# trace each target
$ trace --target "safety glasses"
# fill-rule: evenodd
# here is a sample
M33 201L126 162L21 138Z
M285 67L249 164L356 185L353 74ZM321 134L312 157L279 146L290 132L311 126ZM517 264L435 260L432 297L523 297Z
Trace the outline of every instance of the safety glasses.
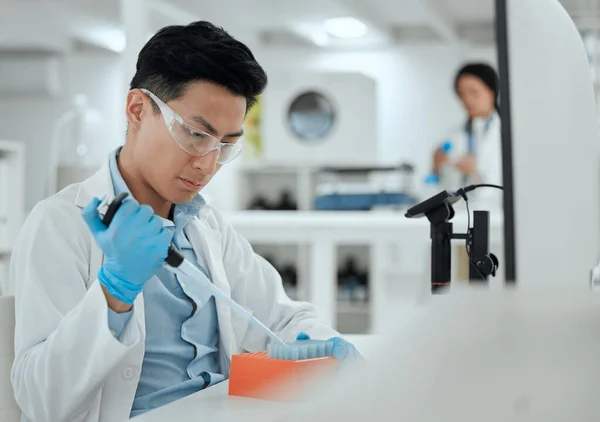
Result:
M140 89L156 103L160 110L167 128L175 142L186 152L195 156L205 156L213 151L217 151L217 163L221 164L225 164L231 161L239 155L243 148L243 139L241 138L234 142L229 143L221 141L215 137L185 122L183 118L151 92L145 89Z

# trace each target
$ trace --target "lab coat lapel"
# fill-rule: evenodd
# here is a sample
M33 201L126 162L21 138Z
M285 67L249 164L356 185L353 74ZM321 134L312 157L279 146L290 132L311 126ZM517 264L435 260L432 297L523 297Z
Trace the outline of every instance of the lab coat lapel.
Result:
M211 228L207 225L206 221L201 218L196 218L187 225L185 231L197 257L198 263L206 268L214 285L219 288L229 296L231 293L230 286L228 282L223 263L221 243L222 237L219 231ZM232 353L236 350L234 330L231 311L230 308L224 305L218 300L216 300L216 305L218 317L220 334L225 356L230 359Z
M109 165L107 160L96 173L81 183L79 187L75 201L76 206L83 208L90 202L93 197L101 198L106 195L107 202L109 203L114 197L114 189L111 178Z

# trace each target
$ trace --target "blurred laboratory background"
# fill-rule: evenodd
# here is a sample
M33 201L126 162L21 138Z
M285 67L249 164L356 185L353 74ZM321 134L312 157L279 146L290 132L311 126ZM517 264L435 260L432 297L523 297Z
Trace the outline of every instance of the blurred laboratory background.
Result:
M290 298L313 301L321 315L345 334L365 334L381 332L388 309L413 301L429 291L429 228L428 221L404 219L406 209L442 189L432 175L433 152L466 122L466 112L455 92L454 79L459 68L469 62L486 63L497 69L493 0L218 0L0 0L0 295L13 292L7 274L12 245L23 219L36 203L72 183L82 180L98 170L110 151L125 141L124 102L137 55L144 42L160 27L206 19L221 26L250 47L269 76L269 86L247 117L244 155L222 169L202 194L224 213L238 231L250 240L256 251L278 268ZM595 82L599 60L600 0L562 0L583 38ZM502 260L502 215L500 205L491 208L490 249ZM454 257L453 279L468 279L458 252ZM455 220L457 229L467 229L466 210L458 209ZM492 283L502 283L502 267Z

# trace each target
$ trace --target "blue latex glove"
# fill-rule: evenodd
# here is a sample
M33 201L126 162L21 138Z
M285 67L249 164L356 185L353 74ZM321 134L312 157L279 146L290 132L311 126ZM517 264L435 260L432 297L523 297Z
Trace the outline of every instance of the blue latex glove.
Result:
M334 337L328 340L333 342L333 355L337 360L350 361L362 359L362 357L355 347L355 346L343 339L339 337ZM310 336L303 332L302 332L297 335L296 340L300 341L305 340L310 340Z
M83 209L82 215L105 256L104 264L98 272L98 281L106 287L108 292L117 299L131 305L142 290L145 283L161 268L168 253L168 248L171 242L171 234L165 230L159 217L155 215L151 207L144 205L140 206L134 199L126 199L116 213L109 227L105 226L97 210L100 200L95 198Z

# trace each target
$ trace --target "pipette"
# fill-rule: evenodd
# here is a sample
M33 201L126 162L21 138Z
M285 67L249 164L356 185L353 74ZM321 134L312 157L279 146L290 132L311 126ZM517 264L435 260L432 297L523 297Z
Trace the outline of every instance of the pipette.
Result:
M203 287L209 290L215 298L230 308L235 313L246 320L252 325L267 334L270 338L287 347L289 346L277 335L248 311L211 282L198 268L187 260L173 246L169 246L168 254L164 264L165 269L177 275L184 275L201 283ZM103 223L108 227L118 209L129 194L125 192L116 196L109 205L107 210L103 219Z

